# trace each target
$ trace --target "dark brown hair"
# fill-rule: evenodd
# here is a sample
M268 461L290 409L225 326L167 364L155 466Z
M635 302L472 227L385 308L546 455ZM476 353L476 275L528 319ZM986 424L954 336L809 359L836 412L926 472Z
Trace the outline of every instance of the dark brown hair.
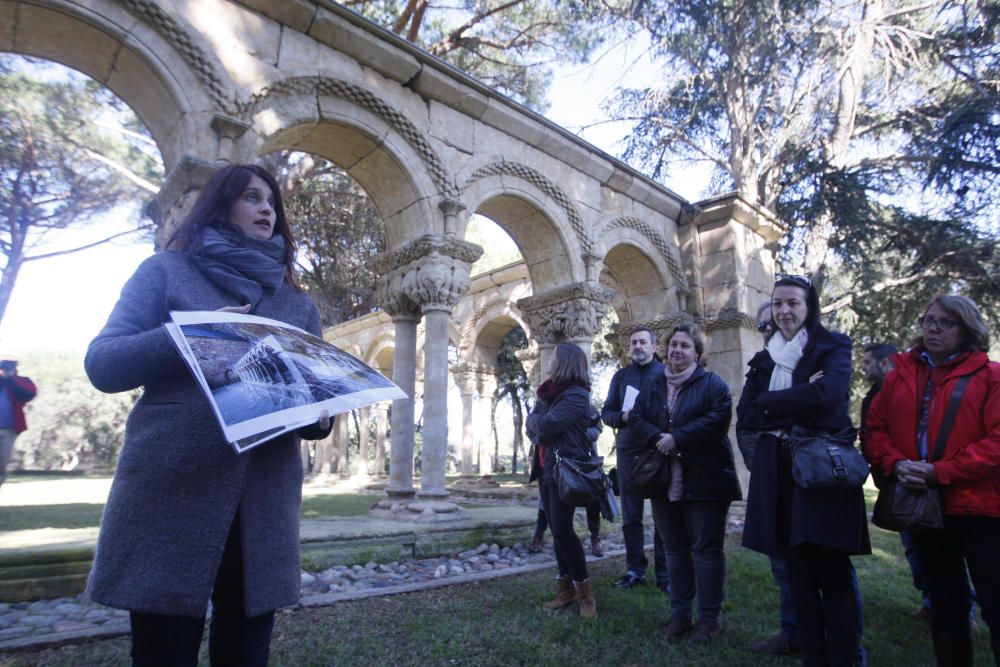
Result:
M256 175L266 182L274 196L275 225L273 233L282 237L285 243L283 262L285 269L285 281L298 289L294 268L296 244L286 218L279 186L272 174L261 166L249 164L232 164L221 168L214 173L202 189L189 214L167 243L168 248L178 243L178 249L190 255L198 252L202 246L202 234L206 227L225 228L244 237L242 230L230 224L228 218L231 207L244 193L252 177Z
M557 384L569 384L573 383L590 386L589 366L586 354L575 344L563 342L557 345L553 351L556 360L551 379Z
M668 347L670 342L676 333L681 332L685 333L691 337L694 343L695 350L699 361L700 362L705 350L705 338L699 327L692 323L683 323L674 327L664 344Z

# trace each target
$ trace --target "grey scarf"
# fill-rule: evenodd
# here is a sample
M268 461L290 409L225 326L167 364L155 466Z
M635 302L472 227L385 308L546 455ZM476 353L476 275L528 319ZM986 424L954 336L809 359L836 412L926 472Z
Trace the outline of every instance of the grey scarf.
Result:
M193 263L216 286L237 298L240 305L250 304L255 308L264 294L274 295L284 281L285 267L283 263L285 246L283 238L277 235L266 241L247 237L240 233L223 227L218 228L206 227L202 235L202 247L192 258Z

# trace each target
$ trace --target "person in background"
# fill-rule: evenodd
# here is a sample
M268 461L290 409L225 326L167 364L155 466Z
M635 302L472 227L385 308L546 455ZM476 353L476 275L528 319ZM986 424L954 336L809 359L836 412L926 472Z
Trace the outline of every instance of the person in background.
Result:
M929 588L931 607L931 633L937 665L961 667L973 665L970 617L972 594L966 572L971 576L983 619L989 628L994 663L1000 664L1000 572L995 564L1000 542L1000 364L988 359L989 331L976 304L967 297L953 294L934 297L919 320L919 332L908 352L893 357L894 369L885 379L867 414L866 450L872 464L883 476L893 476L905 487L916 489L940 488L944 530L914 532L911 536ZM932 460L948 407L960 383L965 385L940 457Z
M526 431L532 442L537 443L537 460L540 471L540 493L552 533L554 550L558 567L556 596L543 607L553 610L567 607L577 600L581 618L596 618L597 612L583 547L573 527L575 507L566 503L560 498L554 472L557 454L568 459L584 460L590 458L594 442L588 432L592 427L590 397L590 375L586 354L576 345L563 342L555 347L547 364L546 372L547 378L536 390L537 399L526 421Z
M809 279L802 276L778 276L771 295L772 315L776 331L768 340L765 350L752 357L737 411L737 431L757 431L758 441L753 456L743 546L770 556L784 557L788 567L801 658L804 665L852 665L859 659L860 614L850 555L871 553L862 488L827 491L805 490L795 484L791 472L791 448L786 436L795 425L816 432L836 432L853 427L848 414L851 370L851 342L846 336L828 331L820 323L819 296Z
M300 438L319 440L330 433L331 421L325 413L318 421L238 455L224 439L213 410L163 326L172 311L218 311L257 314L321 335L319 311L294 278L295 245L274 177L260 166L231 164L215 172L202 189L188 217L166 247L143 262L126 284L106 324L87 349L84 368L95 388L108 393L144 388L127 421L123 446L102 520L87 592L95 602L130 611L132 666L197 666L208 604L212 605L208 648L210 664L264 667L268 662L275 610L299 602L301 572L299 533L303 470L300 457Z
M17 371L18 360L10 354L0 355L0 487L6 479L6 469L12 456L15 442L19 434L27 429L26 419L24 413L24 405L29 402L36 396L37 388L29 378L19 375Z
M721 632L721 613L725 590L726 563L724 549L727 516L731 502L741 498L728 431L732 416L732 399L728 386L719 376L702 368L705 341L701 332L693 323L675 326L666 343L666 366L663 374L651 382L646 393L639 398L630 420L635 439L646 447L655 447L670 459L671 475L669 490L664 497L652 498L653 516L666 547L671 586L670 618L666 627L666 642L677 643L689 633L688 643L694 645L708 644ZM698 600L698 623L692 625L692 609L696 592Z
M645 583L647 560L645 552L643 519L645 499L628 491L628 479L634 459L643 446L635 440L630 427L628 410L623 410L626 394L630 388L639 395L643 394L649 382L662 375L664 367L655 354L656 334L645 326L636 326L630 331L629 346L630 364L616 372L611 381L601 416L606 425L616 429L616 462L622 517L622 530L626 553L626 573L615 582L615 586L628 589ZM661 536L654 525L654 569L657 586L664 592L669 592L669 576Z

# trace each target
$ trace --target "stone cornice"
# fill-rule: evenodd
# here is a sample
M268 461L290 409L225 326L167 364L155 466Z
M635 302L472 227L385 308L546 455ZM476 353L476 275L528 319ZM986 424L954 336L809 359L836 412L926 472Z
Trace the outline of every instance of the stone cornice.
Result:
M429 234L421 237L397 249L384 252L374 258L374 267L377 272L383 274L395 269L403 268L410 263L435 253L461 261L471 265L483 254L483 249L479 246L454 237L449 235Z

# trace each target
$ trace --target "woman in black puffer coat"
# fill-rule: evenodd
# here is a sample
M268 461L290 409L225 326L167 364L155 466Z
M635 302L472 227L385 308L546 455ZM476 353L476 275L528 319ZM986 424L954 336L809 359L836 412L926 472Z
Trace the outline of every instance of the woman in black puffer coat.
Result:
M709 643L721 631L720 618L724 594L726 565L723 547L728 510L731 502L741 497L731 445L727 435L732 414L732 399L728 386L719 376L703 369L700 363L704 350L704 337L694 324L683 324L674 328L666 343L667 363L662 374L651 382L648 394L639 396L630 424L637 442L657 449L671 459L671 484L666 496L652 499L654 520L665 545L671 584L671 611L666 633L667 642L676 643L693 630L687 642L696 645ZM696 590L698 598L698 625L692 625L692 608Z

